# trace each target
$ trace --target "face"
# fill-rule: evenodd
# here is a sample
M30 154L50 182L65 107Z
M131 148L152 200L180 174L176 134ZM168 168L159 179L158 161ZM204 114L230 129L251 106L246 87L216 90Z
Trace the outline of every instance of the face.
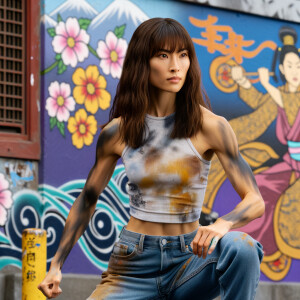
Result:
M297 87L300 85L300 60L299 56L294 53L290 52L291 53L286 54L282 64L278 65L281 72L285 77L287 82L291 85Z
M184 84L186 77L190 65L190 61L187 49L176 49L172 54L166 47L157 53L150 60L150 75L149 79L151 86L161 91L177 93L181 89Z

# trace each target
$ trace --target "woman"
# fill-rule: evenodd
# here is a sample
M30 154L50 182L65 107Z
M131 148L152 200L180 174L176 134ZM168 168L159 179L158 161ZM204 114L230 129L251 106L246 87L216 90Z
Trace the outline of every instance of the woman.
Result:
M155 18L144 22L136 29L129 44L109 123L103 129L98 139L95 164L89 174L84 189L70 210L60 245L46 277L39 287L47 297L54 297L60 294L61 267L72 247L84 231L93 212L99 195L108 182L119 157L122 157L129 180L127 187L130 198L131 217L114 246L107 271L103 272L101 283L88 299L186 299L190 296L212 299L222 292L223 299L253 299L260 274L259 265L263 254L260 244L245 234L227 232L232 228L242 226L263 214L264 204L250 169L238 152L238 146L233 132L225 119L215 115L207 109L200 90L200 73L192 41L185 29L176 20ZM208 226L199 227L199 219L205 191L210 161L215 152L218 156L242 201L232 212Z
M279 35L283 45L277 49L274 56L272 70L274 73L279 53L279 67L281 78L284 83L282 86L276 87L270 83L269 70L265 68L259 68L258 71L260 82L267 92L266 94L260 93L243 74L241 67L236 67L232 69L232 77L240 85L239 94L244 101L255 103L259 106L266 105L270 108L266 119L274 120L277 115L276 128L276 134L278 139L283 145L287 145L287 153L284 154L282 161L255 176L259 187L266 204L266 213L263 218L256 220L242 229L264 244L265 255L269 262L278 260L282 254L299 259L300 255L299 246L299 238L295 235L299 228L295 227L299 218L298 209L298 203L300 187L300 183L299 179L300 175L300 129L300 98L299 94L300 88L300 62L299 51L295 46L297 39L297 33L293 28L287 27L281 27ZM274 219L274 212L280 198L284 209L277 210L277 215ZM264 269L267 275L272 278L275 275L278 281L278 269L274 275L270 270ZM276 233L274 225L279 229L280 233L277 233L277 241L275 237ZM282 274L283 278L288 270L288 268Z

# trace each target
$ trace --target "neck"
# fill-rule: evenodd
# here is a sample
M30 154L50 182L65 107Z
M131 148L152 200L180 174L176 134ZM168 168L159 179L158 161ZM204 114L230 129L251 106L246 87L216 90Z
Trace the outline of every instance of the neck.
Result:
M150 106L148 110L148 114L153 116L162 117L167 116L175 112L175 105L176 93L159 90L152 87L150 87Z
M297 92L297 91L299 87L300 86L291 85L293 84L288 83L288 88L289 92L293 93L296 92Z

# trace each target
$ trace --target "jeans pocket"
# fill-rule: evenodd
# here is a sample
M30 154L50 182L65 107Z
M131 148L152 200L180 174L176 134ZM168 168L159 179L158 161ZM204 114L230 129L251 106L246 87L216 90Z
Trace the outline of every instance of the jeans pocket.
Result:
M115 243L111 255L115 257L122 258L126 259L134 257L137 253L137 245L123 240L119 240L119 241Z

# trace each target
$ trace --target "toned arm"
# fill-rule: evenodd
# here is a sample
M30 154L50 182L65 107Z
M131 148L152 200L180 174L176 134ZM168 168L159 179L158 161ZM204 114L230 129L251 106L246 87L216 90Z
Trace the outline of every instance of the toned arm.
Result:
M120 156L119 128L117 120L114 120L104 128L99 136L96 149L96 158L95 163L90 171L84 187L82 191L72 206L69 213L58 249L51 263L50 269L47 275L43 281L39 286L39 289L49 298L53 298L57 296L62 292L59 286L61 279L61 268L69 253L86 228L95 209L98 197L109 181L116 165L117 161Z
M210 112L204 110L204 116L203 129L201 135L202 144L206 145L206 149L205 153L215 153L220 161L228 177L234 188L241 198L242 201L229 213L217 219L214 224L207 226L201 226L198 231L192 243L193 252L199 256L203 255L204 258L214 250L217 241L221 238L231 229L240 227L248 223L252 220L261 216L264 212L264 202L258 189L255 179L249 166L239 152L236 137L230 125L224 118L217 116ZM211 242L213 238L216 239L214 244L210 247Z

